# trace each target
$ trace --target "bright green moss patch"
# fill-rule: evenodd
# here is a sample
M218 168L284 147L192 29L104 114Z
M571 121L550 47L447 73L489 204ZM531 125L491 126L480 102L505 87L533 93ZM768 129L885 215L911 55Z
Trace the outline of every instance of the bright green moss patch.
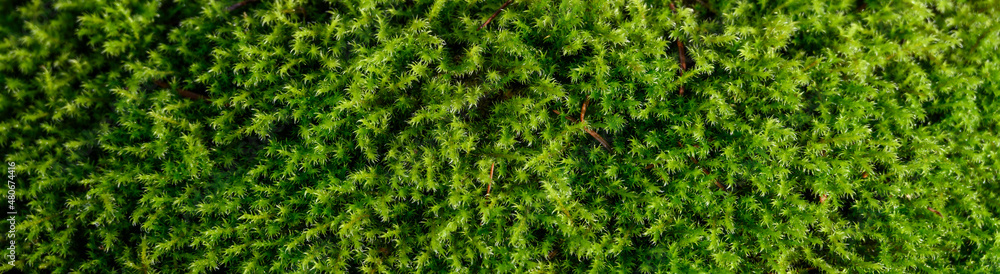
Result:
M12 268L33 272L331 272L743 272L1000 272L1000 49L999 1L587 1L513 1L478 31L505 1L103 1L38 1L0 4L0 148L6 162L16 162L17 255Z

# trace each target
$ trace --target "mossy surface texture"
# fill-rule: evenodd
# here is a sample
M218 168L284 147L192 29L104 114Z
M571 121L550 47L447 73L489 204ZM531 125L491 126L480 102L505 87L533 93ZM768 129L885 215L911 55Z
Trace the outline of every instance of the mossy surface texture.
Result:
M0 154L16 166L16 260L0 269L43 273L314 272L630 273L751 272L757 273L956 272L997 273L1000 269L1000 34L1000 1L733 1L721 0L659 1L414 0L402 1L38 1L0 2Z

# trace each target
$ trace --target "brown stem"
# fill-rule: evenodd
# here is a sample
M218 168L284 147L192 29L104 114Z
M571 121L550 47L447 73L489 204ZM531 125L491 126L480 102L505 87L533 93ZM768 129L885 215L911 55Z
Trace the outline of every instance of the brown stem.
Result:
M714 182L720 189L721 190L725 191L725 186L721 184L718 180L715 180ZM702 168L702 170L705 175L709 175L709 172L707 168Z
M717 185L717 187L721 190L725 191L725 186L723 186L720 182L716 180L716 181L713 182Z
M936 214L940 217L943 217L943 215L938 211L931 207L927 207L927 209Z
M602 146L610 152L612 152L612 149L607 141L594 131L588 128L586 129L585 129L587 133L600 142Z
M478 28L477 27L477 31L481 30L484 27L489 23L506 7L511 3L513 2L513 0L509 0L503 4L495 13Z
M495 163L492 163L491 166L490 175L490 179L488 183L488 187L486 195L487 199L489 197L491 190L491 186L493 179L494 170L495 166Z
M602 146L610 152L612 152L613 151L608 142L596 132L588 128L584 128L585 132L586 132L594 138L601 143ZM579 121L573 118L568 116L563 116L567 119L575 123ZM561 112L560 112L556 110L552 110L552 112L558 115L562 115Z
M577 120L573 118L568 116L563 116L567 119L575 123L577 122ZM551 111L558 115L563 115L557 110L553 110Z
M820 198L820 203L826 203L824 202L828 199L828 195L822 195Z
M589 128L585 128L586 132L601 143L604 148L611 152L613 151L608 142L597 133ZM581 108L580 122L585 122L584 117L586 113L587 107L589 104L589 94L585 100Z

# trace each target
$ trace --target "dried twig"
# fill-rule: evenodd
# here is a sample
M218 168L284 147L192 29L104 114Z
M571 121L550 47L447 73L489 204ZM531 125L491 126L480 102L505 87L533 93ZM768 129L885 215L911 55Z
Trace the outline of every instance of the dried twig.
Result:
M565 116L563 117L575 123L579 121L573 118L568 116ZM558 115L563 115L557 110L553 110L551 111Z
M721 190L725 191L725 186L721 184L718 180L714 180L714 182L720 189ZM702 170L705 175L709 175L709 172L707 168L702 168Z
M725 186L720 183L720 182L716 180L716 181L713 182L717 185L717 187L721 190L725 191Z
M508 0L508 1L504 3L501 7L478 28L477 27L477 31L481 30L484 27L489 23L505 8L511 3L514 1L512 0Z
M943 215L938 211L931 207L927 207L928 210L936 214L940 217L943 217Z
M600 142L602 146L610 152L612 151L612 149L607 141L600 136L599 134L592 130L588 128L585 128L586 132Z
M604 148L611 152L613 151L608 142L597 133L585 125L585 131L600 142ZM585 122L584 118L586 113L587 106L589 105L589 94L585 100L581 107L580 123Z
M610 145L605 139L592 129L585 127L584 130L601 144L604 148L610 152L614 152ZM589 95L581 107L581 113L579 121L573 118L568 116L563 116L567 119L575 123L584 122L584 114L586 113L586 109L589 103ZM560 111L555 110L551 110L558 115L562 115Z

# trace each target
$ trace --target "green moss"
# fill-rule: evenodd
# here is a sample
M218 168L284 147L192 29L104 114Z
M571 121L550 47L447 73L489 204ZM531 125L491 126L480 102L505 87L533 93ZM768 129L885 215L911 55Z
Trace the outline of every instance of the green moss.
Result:
M6 161L17 163L17 264L0 268L37 272L369 272L953 272L1000 272L1000 178L1000 50L1000 2L990 1L561 1L513 1L482 29L477 30L505 1L173 1L36 1L21 3L2 2L0 18L0 148Z

